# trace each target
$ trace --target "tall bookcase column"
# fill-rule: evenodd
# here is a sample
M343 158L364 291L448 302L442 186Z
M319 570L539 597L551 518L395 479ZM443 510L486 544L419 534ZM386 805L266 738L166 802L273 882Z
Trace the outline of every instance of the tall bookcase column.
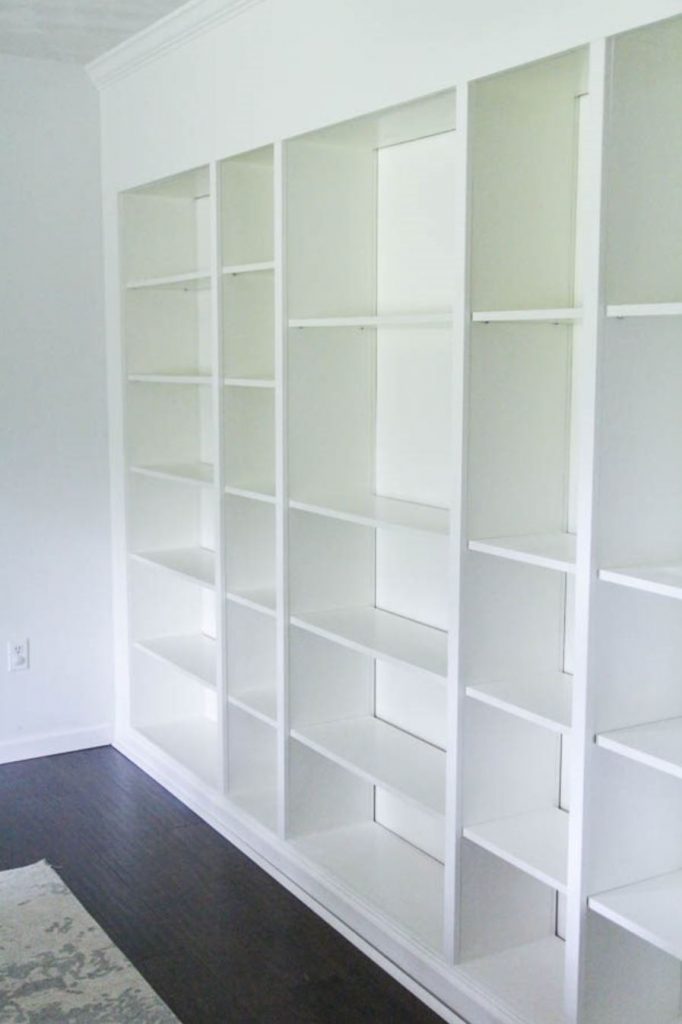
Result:
M224 528L226 651L226 712L228 723L229 795L234 805L260 825L275 833L280 827L279 773L278 620L281 615L281 581L277 529L281 500L277 456L281 423L277 415L280 391L277 378L276 305L275 155L273 145L227 158L218 165L221 183L220 237L222 400Z
M215 577L216 667L217 712L219 727L219 770L222 789L226 794L229 790L229 764L227 702L227 635L224 593L226 588L225 553L225 461L223 363L223 294L221 284L221 261L222 186L218 163L212 162L209 167L210 195L210 262L212 314L211 318L212 364L213 418L214 490L216 534Z
M581 238L577 226L583 201L584 156L582 149L587 51L583 47L469 85L468 148L470 186L465 188L471 226L462 240L468 265L462 282L471 307L463 310L461 363L465 375L461 530L466 531L459 584L457 817L459 829L456 869L459 914L455 933L458 974L502 1006L509 1017L535 1024L566 1024L566 903L568 896L568 837L571 829L572 689L578 506L577 464L581 390L577 380L581 311Z
M287 143L287 398L289 641L288 837L296 851L391 931L443 956L443 898L445 845L449 591L449 527L455 455L452 450L452 273L454 242L455 95L451 91L302 136Z
M460 953L460 916L462 824L461 758L463 739L465 693L461 661L462 602L462 573L467 554L466 488L469 358L471 313L470 302L470 156L469 113L470 95L468 83L460 83L456 89L455 178L453 184L455 191L454 216L455 246L453 272L453 327L452 420L453 482L450 514L449 617L447 714L449 742L446 765L446 843L444 897L444 956L450 964L457 963Z
M222 722L219 693L222 672L220 603L216 598L220 525L216 458L220 411L217 389L215 170L206 166L131 190L122 197L123 334L126 371L127 530L129 580L131 663L131 723L153 752L179 765L198 782L220 792L223 787Z
M589 907L584 915L581 1024L639 1024L679 1024L682 1004L682 689L679 682L682 659L682 387L682 253L681 238L682 141L679 113L682 100L682 17L625 32L611 40L607 137L605 152L604 300L607 312L601 325L598 451L599 487L594 517L600 576L593 586L590 692L594 745L588 757L589 800L584 808L589 845L583 890Z
M275 463L276 522L275 529L277 622L276 627L276 678L278 734L277 740L278 832L283 839L288 836L289 722L289 606L288 561L288 392L287 384L288 322L286 286L286 150L282 141L274 145L274 269L275 419L276 438Z
M581 241L582 282L581 287L583 311L576 354L576 405L578 425L577 538L575 582L575 644L572 713L571 826L569 830L566 921L566 1020L582 1023L585 977L586 919L589 888L589 802L592 791L596 692L598 684L594 667L595 623L594 609L598 574L596 515L598 496L597 440L602 356L601 349L606 310L603 273L604 169L610 64L610 44L604 39L590 45L587 97L583 107L580 132L582 186L577 210L578 234Z

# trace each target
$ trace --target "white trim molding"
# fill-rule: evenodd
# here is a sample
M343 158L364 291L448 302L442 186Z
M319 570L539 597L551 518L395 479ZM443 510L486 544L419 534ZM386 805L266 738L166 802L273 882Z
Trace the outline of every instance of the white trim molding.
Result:
M108 745L112 743L113 731L111 724L106 723L98 725L63 732L32 734L16 739L0 741L0 764L3 764Z
M129 74L163 54L183 44L195 36L219 24L233 19L252 7L261 4L265 0L190 0L184 4L86 65L86 70L95 86L100 89L112 82Z

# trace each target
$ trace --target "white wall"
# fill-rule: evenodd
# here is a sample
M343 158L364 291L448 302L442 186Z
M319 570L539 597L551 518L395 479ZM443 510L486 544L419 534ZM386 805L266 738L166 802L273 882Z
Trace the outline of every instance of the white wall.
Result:
M3 267L0 276L0 761L107 742L112 698L112 659L108 469L101 238L98 95L82 69L70 65L0 55L0 258ZM28 636L31 642L31 669L11 675L6 671L6 642Z

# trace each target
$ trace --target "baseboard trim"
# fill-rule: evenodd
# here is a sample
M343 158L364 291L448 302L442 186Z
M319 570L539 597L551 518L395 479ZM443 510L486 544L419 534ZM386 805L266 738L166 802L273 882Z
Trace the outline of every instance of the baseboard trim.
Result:
M20 739L0 741L0 764L4 764L112 744L113 728L111 724L106 723L90 727L75 729L63 732L44 733L25 736Z

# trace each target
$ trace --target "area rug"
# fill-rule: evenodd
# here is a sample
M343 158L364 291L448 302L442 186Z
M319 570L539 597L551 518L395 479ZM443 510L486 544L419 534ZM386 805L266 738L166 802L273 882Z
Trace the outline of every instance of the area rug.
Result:
M27 867L0 873L0 1021L4 1024L180 1024L175 1017L76 899L59 877L44 861Z

